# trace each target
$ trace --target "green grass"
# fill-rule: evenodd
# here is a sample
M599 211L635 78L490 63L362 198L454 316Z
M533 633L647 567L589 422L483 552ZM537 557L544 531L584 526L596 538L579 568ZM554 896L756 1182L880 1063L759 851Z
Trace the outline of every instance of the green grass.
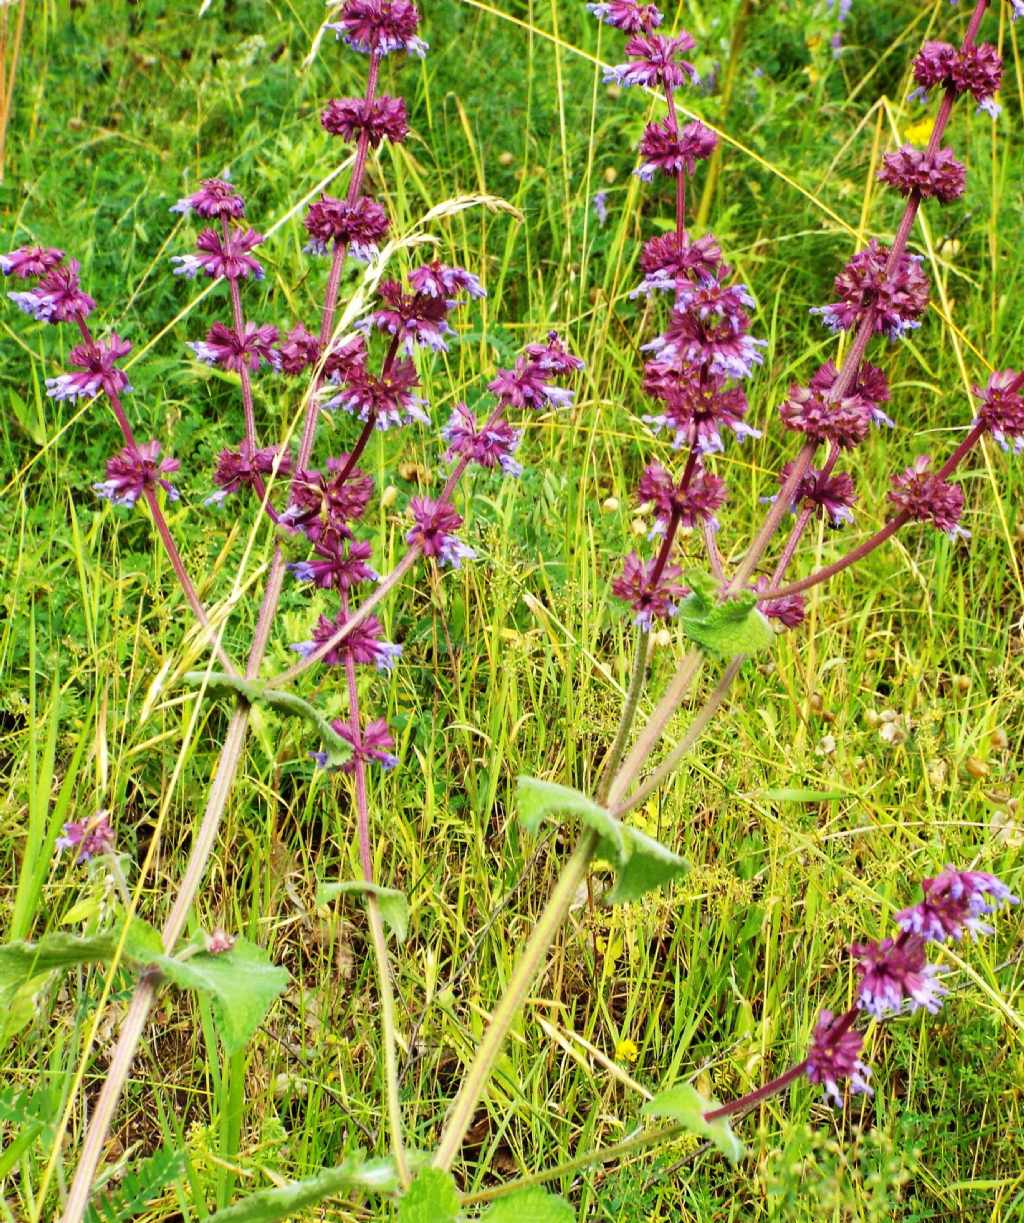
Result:
M435 203L478 191L504 197L526 220L474 207L431 226L448 258L480 272L491 294L463 320L467 335L425 378L438 422L458 398L478 402L489 374L523 342L557 325L589 362L573 413L528 421L520 484L479 477L466 486L465 510L479 562L440 580L408 583L382 617L406 651L393 679L364 679L364 707L389 718L401 746L401 768L372 784L377 879L410 895L413 929L395 964L409 1145L426 1149L570 843L568 831L536 849L514 823L512 780L527 771L590 790L628 678L633 632L607 585L632 537L631 491L645 461L669 453L644 427L639 347L657 321L629 299L639 238L668 223L668 197L636 183L632 149L651 104L638 93L611 99L593 60L618 61L622 42L572 3L429 3L427 60L385 71L386 89L408 96L415 138L370 171L401 233ZM720 1099L746 1091L801 1057L819 1006L841 1007L854 987L842 947L884 933L921 878L949 862L980 864L1021 887L1018 757L1023 745L1021 464L991 447L964 477L970 548L915 528L811 597L808 624L780 640L772 662L748 669L697 755L636 819L695 864L682 886L624 910L577 908L517 1027L465 1152L468 1191L621 1139L637 1123L642 1094L691 1075ZM310 70L300 67L323 13L316 0L216 0L201 20L194 0L36 3L26 27L1 196L4 250L30 238L63 246L80 259L101 320L136 344L130 416L183 462L183 498L170 520L209 604L242 590L225 639L239 653L251 634L271 535L202 507L214 454L241 434L237 387L193 363L183 345L228 311L223 294L173 279L168 262L193 232L166 209L201 176L230 167L258 228L280 220L342 157L315 118L324 98L358 89L363 63L327 40ZM144 518L97 503L89 487L119 441L100 404L58 405L43 396L43 378L60 370L67 334L31 324L11 307L0 314L0 577L5 615L0 623L0 880L7 938L100 922L107 884L51 853L62 822L111 808L123 848L139 863L160 839L140 894L144 916L163 917L191 840L227 717L221 705L198 706L174 681L198 660L184 603ZM192 1220L235 1193L337 1162L356 1145L384 1150L377 995L360 907L316 908L316 883L357 871L350 784L311 771L299 726L260 710L194 921L244 933L290 970L293 984L243 1058L224 1064L204 1008L170 994L156 1008L106 1155L115 1175L165 1146L184 1148L187 1169L143 1217ZM804 1083L739 1125L754 1157L737 1172L687 1144L564 1184L584 1220L1024 1219L1024 990L1018 910L1000 919L998 936L950 955L952 995L939 1017L896 1020L868 1038L876 1095L834 1115ZM902 108L908 60L922 37L955 36L966 16L943 3L855 3L842 59L832 61L822 4L754 4L728 110L719 96L694 96L691 107L728 134L709 221L756 300L769 355L751 388L752 416L766 436L717 460L731 487L722 545L736 559L793 444L772 418L785 387L835 350L808 314L862 234L890 235L898 204L870 189L877 157L918 115ZM873 438L852 460L863 504L852 532L812 534L798 566L804 573L883 521L887 473L925 449L945 454L972 413L969 385L1023 360L1021 63L1004 12L1000 21L1008 72L998 125L959 109L950 138L970 167L967 197L945 212L931 207L912 237L936 284L930 316L908 344L884 352L900 431ZM10 1017L0 1049L1 1217L50 1217L74 1160L130 979L94 971L50 983ZM399 498L369 524L382 572L402 554L407 496L442 481L439 439L425 431L374 439L368 466ZM301 254L302 226L293 219L266 245L267 282L246 299L265 321L312 320L326 271ZM702 46L699 68L727 59L735 3L689 2L677 9ZM277 671L313 621L309 597L289 586L267 666ZM256 385L264 436L283 436L299 408L297 387L268 379ZM48 1201L37 1201L54 1125L67 1108L72 1122ZM68 1097L105 984L114 1000L76 1097ZM345 700L332 676L302 688L335 716ZM353 440L349 419L327 425L319 454ZM685 647L676 640L656 654L652 692ZM906 740L883 740L876 716L899 713ZM603 187L612 215L601 229L589 201ZM362 1207L331 1203L327 1219L367 1218ZM837 797L787 800L787 788Z

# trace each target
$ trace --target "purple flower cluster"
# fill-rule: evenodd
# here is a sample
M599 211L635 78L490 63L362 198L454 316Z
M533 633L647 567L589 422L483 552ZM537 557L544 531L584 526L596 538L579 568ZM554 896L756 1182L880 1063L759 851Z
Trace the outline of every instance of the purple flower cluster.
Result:
M605 82L628 86L644 86L650 88L677 89L687 81L697 80L696 68L682 56L696 46L695 41L687 32L683 31L674 37L650 33L635 34L627 41L625 49L630 61L613 67L604 74Z
M340 767L342 772L353 773L358 762L364 765L376 763L386 770L394 769L399 759L393 752L394 742L385 719L375 719L357 733L347 724L339 720L332 721L333 730L352 747L352 757ZM328 760L326 752L313 752L309 754L322 767L327 767Z
M391 671L402 652L402 646L383 640L383 629L378 619L372 615L365 618L346 636L326 652L322 659L324 665L335 666L344 665L346 657L350 657L356 665L372 665L382 671ZM349 617L342 613L332 620L321 615L310 640L293 644L291 649L303 656L307 656L331 639L339 629L344 627Z
M849 330L860 326L865 318L871 317L874 332L884 334L893 340L900 339L909 331L920 326L920 318L928 304L929 284L921 268L921 257L904 254L893 260L888 248L871 239L868 247L855 254L835 280L834 288L839 300L823 307L812 307L811 314L820 314L827 326L834 331Z
M933 87L950 91L955 97L970 92L980 108L996 118L1000 110L993 97L1000 87L1002 75L1002 61L995 47L989 44L979 44L961 48L939 41L928 41L914 60L913 73L917 86L912 96L924 100Z
M304 219L304 225L310 237L304 248L308 253L323 255L337 247L345 247L353 258L366 262L377 256L379 244L390 230L390 221L386 211L381 205L367 197L358 197L354 201L342 200L322 193L319 200L310 205Z
M265 278L262 266L249 252L264 241L263 236L252 229L225 229L224 234L212 229L203 229L196 238L197 253L171 257L171 262L177 264L173 274L193 278L201 271L212 278L223 278L231 280L252 276L256 281Z
M247 321L241 338L234 328L222 323L215 323L209 329L204 340L186 342L201 363L238 373L245 369L255 373L265 364L276 370L280 365L280 356L274 346L278 338L278 329L272 324L259 325L251 321Z
M943 997L948 993L940 981L944 968L927 960L928 943L961 939L966 931L974 936L993 932L983 919L1003 904L1018 904L1018 898L992 873L946 868L937 875L922 882L923 900L895 915L901 933L896 937L849 947L860 982L856 1007L838 1017L823 1009L815 1026L804 1068L809 1081L824 1086L826 1093L838 1105L843 1104L839 1083L848 1079L851 1092L870 1093L869 1071L860 1058L864 1039L853 1027L860 1011L877 1020L923 1008L934 1015L941 1007Z
M459 295L464 292L470 297L479 298L485 294L476 277L462 269L449 267L437 262L413 270L408 277L412 292L406 292L396 280L384 280L377 289L382 305L355 325L364 332L375 330L391 335L405 352L410 353L417 347L427 347L437 351L447 351L448 345L445 337L454 333L447 320L449 314L465 302Z
M877 178L907 197L916 192L922 199L935 198L944 203L950 203L961 197L965 189L966 169L948 148L939 149L933 154L926 150L920 150L905 144L898 151L886 154Z
M52 399L73 401L79 398L90 398L104 392L111 397L132 391L127 376L114 363L132 350L130 343L114 333L107 340L84 342L71 350L68 360L78 371L46 379L46 392Z
M259 492L264 477L273 474L276 462L278 472L283 475L290 474L292 465L290 456L277 447L255 448L244 438L235 450L227 449L221 451L218 457L213 479L218 490L206 499L206 504L220 504L230 495L246 488Z
M360 98L344 98L331 100L321 115L321 122L324 129L347 140L358 140L364 133L369 145L375 148L385 139L393 143L402 143L408 134L408 124L404 99L385 95L379 95L372 99Z
M931 459L926 455L919 455L908 469L893 477L888 500L913 521L928 522L954 539L968 537L970 533L959 525L964 503L963 493L960 487L929 471Z
M812 468L805 472L798 483L793 503L794 513L799 507L810 507L826 518L834 528L853 521L853 507L857 496L853 478L849 473L818 470ZM778 476L780 485L785 485L792 473L793 466L791 462L784 465Z
M621 575L614 579L611 586L613 595L631 606L634 611L634 621L643 630L650 631L655 621L667 621L675 616L680 602L689 591L677 581L681 573L680 566L666 563L658 573L656 557L645 561L632 551L625 559Z
M852 1093L873 1094L869 1083L870 1069L860 1059L863 1043L863 1035L844 1024L843 1017L837 1017L824 1008L819 1015L808 1054L806 1072L808 1080L824 1087L826 1093L838 1107L842 1105L843 1097L838 1085L841 1081L848 1078Z
M523 471L521 464L513 457L520 443L521 433L502 419L489 420L479 425L475 416L463 402L455 405L448 421L441 431L443 438L450 444L446 455L450 460L457 456L489 469L500 467L505 474L518 477Z
M89 819L64 823L61 836L56 839L55 846L59 852L67 849L75 851L77 863L81 864L95 857L113 852L115 844L115 834L110 822L109 810L101 810Z
M32 289L8 292L8 297L22 310L38 321L54 324L85 320L95 307L95 300L81 289L79 278L80 265L74 258L63 264L63 254L60 250L33 247L19 249L0 257L0 270L19 279L38 278L38 282Z
M410 511L415 524L405 537L408 543L419 546L425 556L438 559L442 564L457 569L461 567L461 561L475 559L475 551L454 534L463 523L462 517L450 504L423 497L413 497L410 503Z
M160 445L155 439L145 443L125 446L119 453L108 460L106 466L106 480L93 485L98 495L116 505L130 507L148 490L153 490L157 485L161 486L172 500L177 500L179 495L176 488L165 478L180 468L179 460L171 458L160 460Z
M337 21L329 23L327 28L331 29L353 49L364 54L379 57L396 52L405 52L422 58L429 48L418 35L420 16L415 4L408 0L345 0Z
M1024 448L1024 376L1012 370L994 371L985 388L975 387L973 391L981 404L975 422L991 434L1001 447L1020 453Z

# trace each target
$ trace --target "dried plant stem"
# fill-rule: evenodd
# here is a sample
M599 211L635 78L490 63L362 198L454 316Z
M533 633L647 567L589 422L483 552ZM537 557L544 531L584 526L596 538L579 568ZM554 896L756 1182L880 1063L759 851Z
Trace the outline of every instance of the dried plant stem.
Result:
M7 8L3 12L3 37L0 46L0 123L0 183L4 177L7 135L13 98L14 88L19 60L27 4L27 0L20 0L10 56L10 65L7 64Z
M400 1181L405 1188L410 1182L408 1164L403 1140L392 976L383 923L378 902L374 896L367 895L367 908L381 1003L382 1041L384 1054L386 1095L392 1149ZM363 880L374 883L366 769L366 763L357 750L352 760L357 813L357 840ZM345 665L349 704L349 728L355 745L361 744L362 724L355 662L349 653L345 659ZM349 611L347 595L342 591L341 604L345 616Z

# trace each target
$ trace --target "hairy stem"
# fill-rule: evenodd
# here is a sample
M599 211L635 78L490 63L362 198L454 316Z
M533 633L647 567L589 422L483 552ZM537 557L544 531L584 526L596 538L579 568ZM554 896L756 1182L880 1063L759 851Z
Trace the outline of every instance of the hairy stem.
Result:
M717 685L691 723L683 737L646 782L613 809L612 814L620 819L640 805L668 779L702 735L725 700L733 682L746 659L744 655L738 655L729 662Z
M601 779L596 794L596 802L603 803L607 796L607 791L617 770L636 715L647 669L647 656L650 634L646 629L638 633L635 654L631 677L615 737L603 766Z
M618 1160L649 1147L669 1142L686 1132L685 1126L674 1123L654 1129L644 1131L618 1143L590 1151L558 1165L479 1192L464 1196L461 1203L465 1206L484 1204L509 1195L525 1188L561 1179L566 1176L597 1164L605 1164Z
M432 1160L433 1166L448 1170L455 1160L510 1027L527 995L535 977L543 965L551 945L563 923L579 887L585 880L589 864L597 848L599 838L595 832L588 830L582 836L575 850L564 866L545 906L516 964L503 996L491 1015L472 1062L464 1077L458 1094L449 1111L438 1148Z
M396 1032L392 976L383 924L377 898L367 895L367 908L381 1003L382 1037L385 1067L386 1097L392 1149L401 1185L407 1188L410 1179L403 1137L396 1044ZM352 760L357 812L357 837L362 874L366 882L373 883L372 840L370 829L366 769L366 763L358 749L362 736L362 726L355 661L350 652L345 659L345 665L349 704L349 727L356 750ZM343 591L341 597L342 611L348 616L348 597Z

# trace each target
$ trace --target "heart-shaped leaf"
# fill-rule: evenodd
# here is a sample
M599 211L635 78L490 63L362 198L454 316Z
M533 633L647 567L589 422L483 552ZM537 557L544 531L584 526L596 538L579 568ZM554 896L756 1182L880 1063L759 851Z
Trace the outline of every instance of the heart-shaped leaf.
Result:
M358 894L376 897L382 918L395 935L399 942L404 942L408 934L409 914L408 900L400 890L388 888L366 881L355 880L326 883L322 883L317 890L316 899L318 904L325 904L336 896L344 894Z
M652 838L616 819L609 811L578 791L559 784L521 775L518 779L518 807L520 819L528 830L535 833L544 817L558 813L572 813L601 837L596 854L616 867L616 882L606 897L610 903L627 903L685 873L689 867L683 859Z
M750 655L771 647L776 636L770 622L758 609L756 595L751 591L744 591L721 602L718 583L710 575L699 573L685 574L685 580L691 591L679 606L678 619L685 634L706 652L720 658L730 659L738 655Z
M286 987L289 975L285 969L273 964L263 949L239 937L230 950L216 954L201 952L182 959L162 955L151 961L168 980L180 988L197 990L212 1000L215 1025L229 1055L240 1051L259 1027L273 1003Z

